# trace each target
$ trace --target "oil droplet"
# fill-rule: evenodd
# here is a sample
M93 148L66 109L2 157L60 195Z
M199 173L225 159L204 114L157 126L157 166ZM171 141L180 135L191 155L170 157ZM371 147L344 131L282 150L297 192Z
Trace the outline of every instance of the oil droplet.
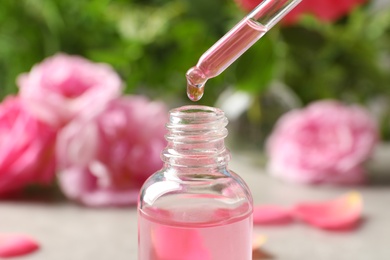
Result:
M187 81L187 94L188 98L192 101L199 101L202 97L204 93L204 84L193 85L190 81Z
M191 101L199 101L202 97L204 93L204 87L207 80L206 76L205 75L201 69L197 67L192 67L194 68L189 69L186 74L187 82L187 95Z

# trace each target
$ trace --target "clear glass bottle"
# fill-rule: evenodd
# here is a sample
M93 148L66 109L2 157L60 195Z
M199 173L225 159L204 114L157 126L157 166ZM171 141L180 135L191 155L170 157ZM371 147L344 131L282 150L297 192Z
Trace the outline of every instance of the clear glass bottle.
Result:
M244 181L236 174L226 167L231 156L224 144L224 139L227 135L227 120L222 111L216 108L201 106L186 106L170 110L170 121L167 125L168 132L167 136L168 144L162 155L164 167L148 179L141 190L138 206L138 236L139 243L138 260L252 260L252 221L253 203L250 191Z

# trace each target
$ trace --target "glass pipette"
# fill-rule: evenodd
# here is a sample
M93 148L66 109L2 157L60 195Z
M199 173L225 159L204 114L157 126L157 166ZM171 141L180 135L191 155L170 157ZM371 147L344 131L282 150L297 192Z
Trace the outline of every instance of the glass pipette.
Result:
M187 82L187 96L193 101L199 101L203 95L205 82L209 79L219 75L256 42L298 4L302 0L264 0L209 49L201 56L196 66L188 70L186 74Z

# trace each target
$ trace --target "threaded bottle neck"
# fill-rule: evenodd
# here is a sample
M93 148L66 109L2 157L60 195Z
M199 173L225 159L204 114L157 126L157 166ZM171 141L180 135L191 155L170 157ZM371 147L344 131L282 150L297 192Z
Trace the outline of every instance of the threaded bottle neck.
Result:
M226 126L228 122L222 110L216 108L204 106L184 106L170 111L170 120L166 127L168 131L166 137L168 144L162 154L162 158L165 163L169 165L188 167L221 167L226 165L230 159L230 152L225 148L224 139L227 135L227 131Z

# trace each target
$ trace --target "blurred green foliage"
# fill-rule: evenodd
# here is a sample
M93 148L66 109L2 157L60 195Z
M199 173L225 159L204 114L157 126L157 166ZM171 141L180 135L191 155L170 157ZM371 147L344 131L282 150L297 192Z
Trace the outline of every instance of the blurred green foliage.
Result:
M390 94L390 9L385 12L370 13L361 9L354 12L343 21L333 24L323 24L310 17L305 18L300 27L284 29L284 38L288 48L287 64L285 72L285 82L297 92L305 104L313 100L327 98L336 98L353 102L364 102L376 95Z
M196 63L201 54L206 50L239 19L241 14L232 3L222 0L205 1L179 0L166 1L154 0L144 1L128 0L124 1L94 0L20 0L16 1L3 1L0 10L0 97L16 91L15 80L18 74L30 70L32 66L45 58L58 52L82 55L94 61L109 63L117 70L125 81L128 93L143 93L153 97L160 97L176 95L185 98L185 72ZM223 77L209 83L210 85L223 87ZM210 102L215 95L210 94Z
M58 0L19 0L15 1L2 1L0 11L0 98L17 91L15 81L18 74L29 71L34 64L58 52L82 55L94 61L109 63L118 71L126 83L126 92L148 95L152 98L171 100L186 100L185 87L185 72L196 63L200 56L238 21L245 15L231 0ZM369 4L356 10L347 17L333 24L322 23L311 17L305 17L298 25L286 27L280 26L272 30L221 75L209 81L202 103L212 105L223 90L229 86L260 96L272 82L282 82L292 90L304 105L317 99L334 98L348 101L365 103L377 97L390 97L390 9L373 10Z

